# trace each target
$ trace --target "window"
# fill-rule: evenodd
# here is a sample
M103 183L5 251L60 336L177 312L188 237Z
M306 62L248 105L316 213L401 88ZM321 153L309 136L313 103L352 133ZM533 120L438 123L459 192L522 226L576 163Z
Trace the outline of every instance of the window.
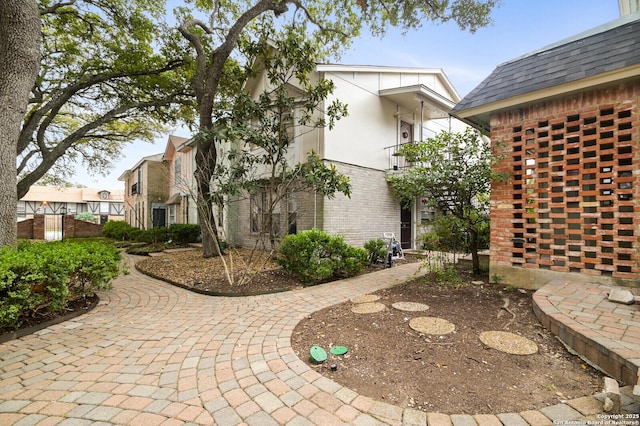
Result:
M282 201L275 204L271 210L271 221L269 221L269 195L267 191L263 189L255 192L250 195L250 233L267 233L271 232L272 235L278 237L283 235L283 232L289 233L297 233L297 204L294 198L290 198ZM283 224L283 214L287 222ZM282 210L286 207L286 211ZM286 228L282 228L286 225Z
M169 214L168 224L175 224L176 222L176 205L174 204L168 206Z
M135 194L142 194L143 189L142 187L143 173L142 168L138 168L137 173L137 180Z
M182 171L181 166L181 158L179 157L174 160L174 174L175 172L174 181L174 185L179 185L183 183Z
M26 218L26 203L23 201L18 201L17 206L17 213L18 219L22 219Z
M252 193L250 197L250 233L256 233L260 232L261 226L261 218L263 206L264 206L263 197L267 193L261 192L257 193Z
M291 196L288 203L288 234L297 234L297 203L295 199Z

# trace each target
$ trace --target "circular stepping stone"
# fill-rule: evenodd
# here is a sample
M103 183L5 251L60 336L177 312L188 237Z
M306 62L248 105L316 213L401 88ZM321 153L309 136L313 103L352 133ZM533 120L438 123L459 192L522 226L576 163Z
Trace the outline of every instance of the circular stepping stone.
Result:
M435 317L418 317L410 320L409 325L412 329L422 334L441 335L447 334L452 332L456 329L454 324L444 319Z
M380 299L380 295L369 294L365 294L367 295L356 296L349 300L353 303L365 303L374 302Z
M482 343L492 348L506 353L520 355L530 355L536 353L538 350L536 343L524 337L512 333L499 331L488 331L480 333L479 337Z
M381 303L373 302L368 303L362 303L354 305L351 310L355 313L362 314L369 313L373 313L381 311L385 309L385 305Z
M412 312L425 311L429 309L429 306L425 304L413 302L397 302L393 304L392 303L392 307L398 310Z

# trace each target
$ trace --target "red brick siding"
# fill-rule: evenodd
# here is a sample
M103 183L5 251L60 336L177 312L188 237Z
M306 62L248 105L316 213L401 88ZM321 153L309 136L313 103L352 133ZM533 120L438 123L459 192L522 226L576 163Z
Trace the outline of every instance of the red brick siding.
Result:
M17 223L17 234L18 238L25 239L33 239L34 223L34 219L27 219Z
M76 220L73 215L68 215L64 217L64 238L70 238L97 237L102 236L102 225L92 223L81 220ZM34 215L34 219L29 219L24 221L18 222L18 238L33 239L43 240L45 237L45 215Z
M504 182L495 182L492 187L492 210L491 261L494 265L586 274L605 277L613 281L635 280L638 276L638 243L640 219L636 213L640 210L640 148L640 80L605 88L576 94L557 100L543 102L516 110L493 114L491 118L491 135L494 151L504 157L496 167L497 171L511 173L511 178Z
M102 236L102 225L89 222L81 220L77 220L71 215L65 216L64 223L64 233L65 237L76 238L97 237Z

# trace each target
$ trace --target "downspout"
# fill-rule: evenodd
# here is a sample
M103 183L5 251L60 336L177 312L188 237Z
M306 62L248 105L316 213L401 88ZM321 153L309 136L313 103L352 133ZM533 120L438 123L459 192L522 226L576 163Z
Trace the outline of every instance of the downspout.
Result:
M419 137L420 135L420 142L423 142L423 134L424 114L424 101L422 100L420 101L421 105L421 109L420 128Z
M399 105L396 105L396 145L395 149L394 154L397 154L399 149L400 144L401 122L401 117L400 112ZM397 170L399 167L399 157L396 155L393 162L395 163L393 168Z
M315 186L314 188L314 207L313 224L313 228L317 230L317 207L318 209L317 202L317 192ZM316 130L317 138L317 154L319 157L320 153L320 133L319 129Z

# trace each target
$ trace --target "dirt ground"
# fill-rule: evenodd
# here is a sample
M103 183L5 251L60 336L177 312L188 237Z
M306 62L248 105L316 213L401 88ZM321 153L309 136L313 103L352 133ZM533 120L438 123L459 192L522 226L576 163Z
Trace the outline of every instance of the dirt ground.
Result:
M541 326L532 311L531 292L509 291L494 286L468 284L460 288L436 284L425 278L377 292L385 309L375 313L353 313L352 308L357 305L351 302L331 307L315 313L297 325L293 333L292 344L297 354L325 376L363 395L403 407L452 414L471 414L517 412L552 405L564 400L593 394L598 391L602 381L601 374L571 355L555 337ZM510 354L488 347L479 340L480 333L486 331L505 331L532 340L537 346L537 352L531 355ZM408 325L416 317L434 317L447 320L455 326L455 331L443 335L419 333ZM309 349L311 345L321 345L329 354L328 361L318 366L310 362ZM417 302L428 306L427 311L407 312L391 307L395 302ZM329 350L334 345L347 346L350 352L343 356L332 355ZM331 364L335 364L336 371L331 371Z
M298 356L323 375L363 395L403 407L446 413L467 413L471 414L513 412L540 408L563 400L589 395L599 390L602 375L568 352L558 340L541 326L532 311L532 293L486 284L487 277L464 276L464 283L459 285L437 284L434 279L423 278L377 292L383 310L371 313L352 312L360 303L349 302L316 312L300 322L293 332L292 345ZM277 269L275 265L266 255L250 273L255 277L248 285L228 285L220 258L202 259L200 251L192 250L137 260L137 265L140 270L158 278L200 291L227 294L250 294L303 287L295 278ZM479 340L479 335L486 331L504 331L525 337L537 345L536 353L529 355L514 355L490 348ZM441 335L420 333L410 327L411 320L421 317L434 317L449 321L456 328L453 332ZM234 251L233 256L225 258L235 271L246 271L248 251ZM320 366L310 362L309 350L312 345L320 345L328 352L330 358ZM421 311L399 310L391 306L397 302L412 302L426 305L428 309ZM338 356L330 353L330 347L341 345L348 347L347 354ZM236 273L237 281L243 273Z
M302 287L301 283L294 277L284 271L280 270L274 260L265 252L253 252L243 249L231 249L226 251L224 264L221 259L216 257L206 259L202 258L202 252L198 250L179 251L159 256L143 258L136 263L136 267L142 272L160 279L205 292L228 294L251 294L274 291L289 290ZM225 270L225 264L235 283L229 284ZM248 283L243 283L244 277L253 277Z

